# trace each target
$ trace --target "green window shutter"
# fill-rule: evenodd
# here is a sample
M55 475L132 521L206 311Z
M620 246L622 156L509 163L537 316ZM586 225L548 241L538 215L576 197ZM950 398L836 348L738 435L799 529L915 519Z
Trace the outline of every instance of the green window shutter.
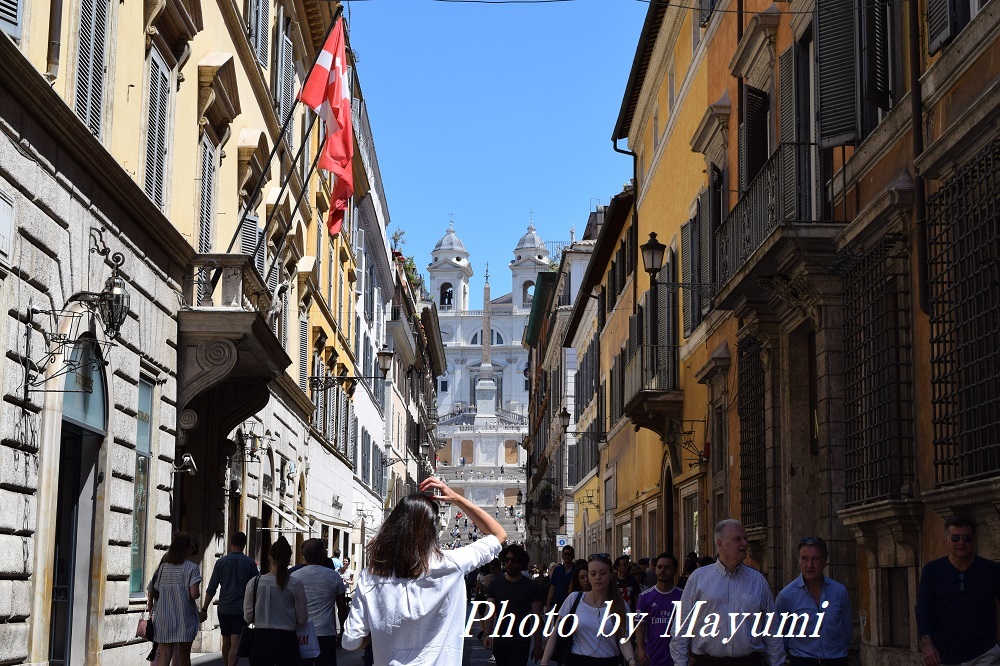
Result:
M747 188L764 165L769 157L769 98L767 93L748 85L743 86L744 99L744 135L745 149L744 158L747 170L745 184Z
M76 88L75 111L91 132L100 139L101 133L102 107L106 64L108 7L108 0L81 0L80 16L77 77Z
M0 0L0 29L15 39L20 39L21 33L21 25L23 8L21 0Z
M857 32L856 10L853 3L842 0L816 0L815 32L817 67L817 102L820 146L826 148L847 144L860 140L858 91Z
M712 193L711 189L706 189L701 193L698 207L699 231L700 246L699 251L699 275L697 280L704 284L711 284L713 280L713 251L714 229L711 218L711 197ZM705 315L711 310L712 300L704 293L699 293L701 309L701 315ZM711 169L709 175L711 179Z
M791 144L798 140L796 129L795 68L795 45L793 44L779 56L779 131L780 139L783 144ZM798 213L796 188L795 159L784 162L781 174L782 197L781 206L782 218L786 220L796 219ZM788 155L788 149L782 156ZM792 148L796 154L797 149Z
M933 54L940 50L942 46L948 42L961 30L962 24L959 8L960 3L955 0L927 0L926 5L928 37L928 53ZM964 0L964 4L968 5L968 0Z
M201 160L201 185L199 197L199 220L198 253L211 253L213 246L214 232L213 228L215 195L215 149L206 137L201 140L200 156Z
M692 268L692 258L691 248L692 244L691 233L691 221L681 224L681 282L686 284L691 282ZM685 338L689 337L693 329L692 324L692 305L691 292L687 290L682 290L683 333Z
M150 60L149 93L145 150L145 170L144 189L147 195L162 211L165 206L165 170L167 147L167 118L170 90L170 73L157 52L152 50Z
M308 320L303 316L299 321L299 379L300 387L303 392L307 392L308 388Z
M862 25L861 36L864 66L862 70L863 80L863 92L865 99L879 108L888 111L890 106L888 35L889 3L884 0L868 0L861 8Z

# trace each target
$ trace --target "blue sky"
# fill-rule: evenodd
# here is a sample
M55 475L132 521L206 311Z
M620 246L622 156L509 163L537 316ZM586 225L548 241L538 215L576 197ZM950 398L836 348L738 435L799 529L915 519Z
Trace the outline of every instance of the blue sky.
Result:
M573 225L581 236L588 214L598 202L605 204L632 176L631 157L613 152L611 138L648 4L634 0L578 0L540 4L486 4L421 0L357 0L345 3L360 84L366 100L392 224L386 233L404 228L407 242L403 249L425 274L433 245L444 234L453 213L456 231L467 247L475 273L470 286L473 308L481 305L485 262L489 262L494 297L510 290L508 264L531 216L543 240L568 240Z

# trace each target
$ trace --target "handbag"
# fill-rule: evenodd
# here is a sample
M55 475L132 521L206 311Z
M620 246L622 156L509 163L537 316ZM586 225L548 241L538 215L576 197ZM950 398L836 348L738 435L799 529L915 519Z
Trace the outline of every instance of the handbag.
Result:
M250 624L244 626L241 631L239 643L237 650L237 656L241 658L249 658L253 640L253 629L252 625L255 620L251 620ZM260 576L255 577L253 592L253 599L254 619L256 607L257 591Z
M140 616L135 635L146 640L154 641L155 635L155 629L152 611L144 611ZM159 595L154 583L158 579L162 566L162 562L156 572L151 583L151 593L155 600Z
M154 630L154 623L151 612L145 611L141 613L135 635L146 640L153 641L155 633Z
M572 633L567 636L560 636L557 632L556 637L556 644L551 658L561 664L564 664L570 661L574 640L574 636ZM585 592L579 592L569 614L574 614Z
M312 620L307 620L306 624L296 628L300 654L300 659L314 659L320 656L320 650L318 643L317 635Z

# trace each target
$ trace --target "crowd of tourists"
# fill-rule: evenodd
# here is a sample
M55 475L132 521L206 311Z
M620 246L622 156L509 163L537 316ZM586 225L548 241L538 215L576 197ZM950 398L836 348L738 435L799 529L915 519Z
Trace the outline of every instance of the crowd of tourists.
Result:
M793 666L847 666L851 647L852 611L847 587L824 574L830 552L822 537L803 537L797 545L799 573L774 597L768 582L748 557L746 532L737 520L722 520L714 530L715 557L687 553L682 565L670 552L633 562L629 554L594 553L579 559L572 545L561 549L561 563L533 567L523 545L505 542L508 534L491 513L469 501L433 476L420 483L421 493L405 497L393 510L368 546L369 562L354 579L349 560L326 556L325 545L319 538L303 542L304 564L290 568L291 548L282 536L270 547L270 569L262 574L244 552L246 536L234 534L229 553L215 565L204 602L198 609L202 576L190 558L196 550L187 534L177 533L148 587L156 625L151 662L190 665L190 646L220 586L218 610L225 666L235 666L239 656L248 656L251 666L335 665L338 645L347 650L365 650L364 664L459 666L467 637L476 637L498 666L524 666L530 659L543 666L556 663L572 666L747 666L789 664ZM944 521L948 556L929 562L921 574L915 615L924 665L1000 666L995 603L1000 600L1000 564L975 555L975 523L955 516ZM471 544L453 549L442 548L439 539L441 503L451 503L479 535ZM348 609L347 590L353 582L353 596Z

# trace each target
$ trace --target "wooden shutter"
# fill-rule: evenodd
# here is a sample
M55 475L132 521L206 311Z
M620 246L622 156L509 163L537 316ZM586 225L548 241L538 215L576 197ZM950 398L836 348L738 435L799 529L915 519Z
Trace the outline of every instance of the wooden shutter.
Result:
M795 67L796 46L793 44L779 56L779 131L780 139L783 144L792 144L799 140L796 130ZM796 148L789 146L782 155L781 187L782 191L781 212L783 220L795 220L798 214L797 207L795 163L794 155L798 153Z
M671 293L661 288L658 294L657 312L658 326L658 355L657 372L660 379L660 385L674 386L673 379L676 371L675 366L676 350L674 346L677 342L676 293ZM668 255L659 273L658 280L661 284L671 283L675 281L673 268L674 264L672 250L667 250Z
M281 326L281 343L283 348L287 350L288 346L288 330L289 326L288 322L289 294L287 289L282 293Z
M686 284L691 282L692 267L691 238L691 221L681 224L681 283ZM692 331L692 303L690 291L683 290L682 296L683 330L685 338L690 336Z
M145 166L144 189L147 195L163 211L165 204L164 190L167 132L167 115L170 91L170 73L155 48L150 54L150 65L145 152Z
M77 114L92 133L100 139L101 134L102 108L105 73L108 9L108 0L81 0L75 108Z
M22 4L21 0L0 0L0 29L15 39L20 39L21 34Z
M631 315L628 320L629 330L627 345L627 353L626 360L630 360L633 358L637 348L638 336L638 327L639 321L637 315Z
M213 229L215 190L215 149L206 137L201 141L200 152L201 185L199 196L199 218L198 253L208 253L212 251L214 234Z
M308 320L303 316L299 321L299 384L303 392L307 392L308 388Z
M286 28L281 37L282 47L281 51L282 55L280 66L281 70L281 103L280 122L284 122L287 116L291 112L295 102L295 71L292 42ZM294 123L291 123L286 131L286 136L290 151L294 145Z
M748 172L746 158L747 149L746 142L745 122L740 122L738 126L738 145L739 191L740 197L746 189L748 184Z
M890 107L888 35L888 21L889 3L884 0L866 0L861 9L862 27L863 69L863 92L865 99L879 108L888 111Z
M744 113L744 135L745 149L744 158L747 170L745 186L748 187L764 165L769 156L769 102L768 93L748 85L744 85L743 89Z
M958 9L956 0L926 0L928 39L928 53L933 55L961 29L959 22Z
M706 285L713 283L713 251L714 229L712 222L712 207L711 203L712 189L706 189L701 193L698 208L700 246L699 251L699 275L696 280ZM702 315L707 314L711 308L712 300L704 293L699 292L699 297Z
M820 145L825 148L856 142L860 139L860 129L858 99L857 27L854 3L837 0L817 0L815 22L817 94L817 109Z
M258 63L263 69L268 67L270 21L269 16L269 0L250 0L250 16L248 24L251 39L250 40Z

